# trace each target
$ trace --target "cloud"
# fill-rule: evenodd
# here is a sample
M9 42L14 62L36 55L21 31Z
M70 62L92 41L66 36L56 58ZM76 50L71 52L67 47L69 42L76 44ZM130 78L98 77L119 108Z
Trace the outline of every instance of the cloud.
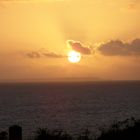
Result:
M29 58L39 58L43 57L52 58L63 58L66 56L59 54L58 54L54 52L48 52L47 50L47 52L33 51L31 52L26 53L26 56Z
M34 52L30 52L26 53L26 56L30 58L40 58L41 56L42 55L38 52L32 51Z
M120 40L112 40L106 43L100 45L98 49L101 53L101 54L106 55L113 56L118 55L122 56L131 55L140 55L140 39L136 39L134 40L130 43L125 43Z
M140 3L140 1L138 0L133 0L129 3L128 8L130 10L132 10L139 9Z
M81 53L82 54L88 55L91 54L91 49L87 47L86 47L78 41L68 40L67 42L70 47L74 50Z
M44 56L54 58L63 58L64 56L65 55L58 54L54 52L45 52L47 53L42 53Z

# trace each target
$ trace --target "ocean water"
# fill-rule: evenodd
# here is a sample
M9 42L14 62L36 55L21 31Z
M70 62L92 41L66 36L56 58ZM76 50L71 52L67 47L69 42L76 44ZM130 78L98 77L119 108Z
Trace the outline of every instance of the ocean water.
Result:
M47 127L50 129L62 129L66 130L71 133L75 134L81 132L88 127L92 132L98 132L98 129L105 125L109 125L115 120L123 120L131 117L140 118L140 81L119 81L115 82L86 82L62 83L26 83L0 84L0 130L4 129L5 131L10 125L17 124L23 126L23 135L29 136L27 135L34 133L35 130L40 127Z

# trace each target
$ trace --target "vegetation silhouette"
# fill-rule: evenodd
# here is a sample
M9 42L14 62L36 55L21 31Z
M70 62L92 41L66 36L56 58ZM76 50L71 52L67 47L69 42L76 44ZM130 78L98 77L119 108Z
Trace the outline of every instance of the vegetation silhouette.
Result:
M56 130L50 131L46 128L41 128L43 129L39 128L36 132L37 136L36 136L35 140L72 140L72 136L71 136L68 134L66 134L68 133L62 130Z
M100 133L101 132L99 136L95 138L93 138L94 135L90 133L91 132L87 129L85 129L85 131L77 136L78 137L74 137L69 134L65 131L61 130L49 130L46 128L40 128L35 132L35 136L27 140L140 140L140 120L135 120L132 116L132 118L124 120L125 121L117 121L112 124L108 129L102 128L100 129ZM0 132L0 140L8 140L8 133L4 131ZM18 140L21 140L21 138L20 136ZM16 139L12 139L10 140L14 140ZM17 135L19 134L14 134ZM20 126L19 127L20 129Z
M101 131L101 135L96 139L99 140L140 140L140 120L135 120L133 117L129 119L124 120L126 121L121 121L115 122L110 126L108 130L102 129Z
M8 140L8 133L4 131L0 132L0 140Z

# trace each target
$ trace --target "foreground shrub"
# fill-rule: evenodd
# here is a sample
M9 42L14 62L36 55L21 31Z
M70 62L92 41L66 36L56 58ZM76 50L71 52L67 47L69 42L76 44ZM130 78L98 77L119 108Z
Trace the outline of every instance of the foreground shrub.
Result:
M127 119L124 121L115 122L113 125L112 124L108 130L103 129L101 132L101 135L96 139L99 140L140 140L140 120L136 120L133 118L129 119Z
M40 128L36 131L35 136L36 137L32 137L29 139L27 140L140 140L140 120L135 120L134 118L130 118L123 121L118 121L113 123L108 129L103 128L99 131L101 131L101 135L96 138L94 138L92 137L96 135L90 133L88 129L87 129L82 133L77 136L78 137L73 137L69 134L66 132L62 130L53 130L51 131L46 128ZM4 131L0 132L0 140L8 140L8 133ZM18 138L15 140L22 140L22 136L21 137L17 137L18 135L16 130L15 133L12 133L14 138ZM16 139L12 139L10 140L14 140ZM22 129L20 130L22 131ZM20 133L22 134L22 132ZM19 129L19 126L18 127Z
M4 131L0 132L0 140L8 140L8 133Z
M68 134L65 132L61 130L59 130L49 131L49 130L45 128L43 129L39 128L36 133L37 134L35 140L72 140L72 137Z

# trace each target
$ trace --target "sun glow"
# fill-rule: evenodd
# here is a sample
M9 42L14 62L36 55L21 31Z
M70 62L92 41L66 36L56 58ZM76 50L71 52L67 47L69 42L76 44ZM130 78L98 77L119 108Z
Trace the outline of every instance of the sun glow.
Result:
M75 51L70 51L68 54L68 58L69 62L74 63L78 63L81 59L81 54Z

